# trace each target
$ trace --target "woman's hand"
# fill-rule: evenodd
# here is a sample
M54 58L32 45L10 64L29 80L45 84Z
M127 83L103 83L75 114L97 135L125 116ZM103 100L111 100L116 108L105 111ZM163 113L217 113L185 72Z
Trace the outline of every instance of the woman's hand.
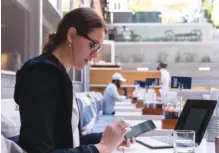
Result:
M102 138L99 144L96 145L96 146L100 153L110 153L120 145L123 144L123 143L124 137L130 127L131 126L124 121L122 120L118 121L114 121L111 125L108 125L104 132L103 131ZM124 144L130 145L129 144L129 142L124 142Z
M123 141L120 145L120 146L129 147L136 142L136 139L134 138L130 139L126 139L128 140L124 139L123 140Z

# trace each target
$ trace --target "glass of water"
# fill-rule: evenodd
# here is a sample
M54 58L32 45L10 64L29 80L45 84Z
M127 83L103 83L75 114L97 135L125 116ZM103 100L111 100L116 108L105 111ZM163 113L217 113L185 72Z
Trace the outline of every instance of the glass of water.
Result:
M173 147L174 145L174 153L195 153L195 131L189 130L177 130L173 132L174 140Z

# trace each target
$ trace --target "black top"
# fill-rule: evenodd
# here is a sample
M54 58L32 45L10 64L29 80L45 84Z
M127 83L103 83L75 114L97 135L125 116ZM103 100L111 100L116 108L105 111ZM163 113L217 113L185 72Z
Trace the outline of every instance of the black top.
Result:
M72 83L64 67L54 55L50 53L45 53L26 62L22 68L17 72L16 77L16 81L14 98L16 102L19 106L21 121L21 126L19 140L19 145L25 150L29 153L46 153L55 152L59 151L67 153L86 153L90 152L94 153L98 152L95 146L91 145L84 147L80 147L73 149L67 149L73 147L72 127L71 126L73 94ZM99 142L102 134L91 134L83 137L80 134L81 145L95 144ZM79 125L79 131L81 134L81 128Z

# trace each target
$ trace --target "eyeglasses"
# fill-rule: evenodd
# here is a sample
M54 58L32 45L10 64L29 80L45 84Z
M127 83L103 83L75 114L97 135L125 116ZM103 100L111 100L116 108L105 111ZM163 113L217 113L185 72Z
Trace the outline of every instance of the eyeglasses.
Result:
M90 47L92 53L96 51L98 52L96 53L100 53L103 49L103 45L100 45L98 41L92 39L88 36L87 35L83 35L83 37L84 37L90 41L92 42L89 43Z

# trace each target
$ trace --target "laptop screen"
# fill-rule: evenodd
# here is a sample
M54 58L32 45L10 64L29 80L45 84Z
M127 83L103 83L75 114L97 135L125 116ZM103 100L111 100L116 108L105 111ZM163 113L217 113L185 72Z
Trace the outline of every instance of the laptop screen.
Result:
M159 78L146 78L146 86L149 87L153 85L156 86L160 85L159 84Z
M135 80L134 83L134 85L138 85L143 88L145 87L145 81L141 80Z
M192 130L196 131L197 134L200 129L205 116L207 112L207 111L208 110L204 109L191 108L189 111L189 113L186 121L184 127L185 130Z
M196 135L196 143L199 144L200 144L206 130L208 124L210 120L213 113L214 109L216 105L216 101L212 100L187 100L176 126L175 130L194 130Z
M190 77L186 77L172 76L171 79L171 88L180 88L178 87L185 89L191 89L192 83L192 78Z
M135 80L134 84L137 85L138 85L142 88L145 88L145 84L146 86L145 81L139 80Z

